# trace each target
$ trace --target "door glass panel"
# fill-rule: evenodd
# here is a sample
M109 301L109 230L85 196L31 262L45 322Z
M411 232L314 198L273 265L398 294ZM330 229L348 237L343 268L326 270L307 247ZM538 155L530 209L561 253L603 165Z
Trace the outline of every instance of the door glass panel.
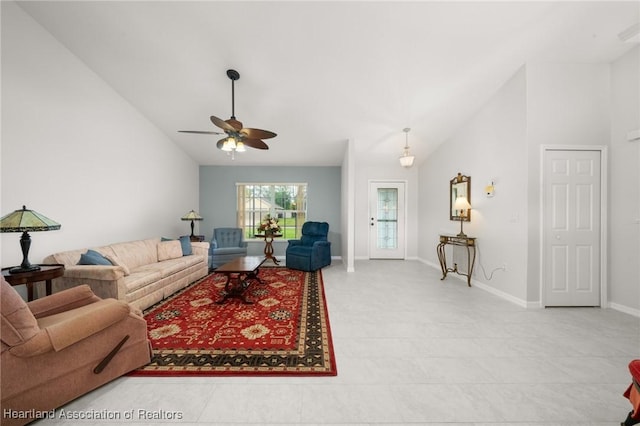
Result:
M396 249L398 242L397 234L398 224L398 192L397 188L378 188L377 193L378 204L377 221L377 247L383 249Z

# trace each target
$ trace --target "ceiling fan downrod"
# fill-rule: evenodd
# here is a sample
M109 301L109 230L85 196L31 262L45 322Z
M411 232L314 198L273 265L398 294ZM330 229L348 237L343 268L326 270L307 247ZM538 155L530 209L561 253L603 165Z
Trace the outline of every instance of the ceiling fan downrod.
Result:
M234 85L235 81L239 79L240 77L239 73L236 70L230 69L228 70L227 71L227 75L232 81L232 110L231 119L236 120L235 113L235 94Z

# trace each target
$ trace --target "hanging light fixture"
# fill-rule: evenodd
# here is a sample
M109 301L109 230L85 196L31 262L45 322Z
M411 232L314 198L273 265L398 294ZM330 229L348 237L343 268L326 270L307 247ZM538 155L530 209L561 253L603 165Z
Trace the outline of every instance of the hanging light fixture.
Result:
M225 140L220 149L226 152L231 155L232 160L235 159L235 152L246 152L246 147L242 141L236 141L236 139L230 136Z
M403 130L405 133L405 145L404 150L402 155L399 159L400 163L403 168L409 168L413 165L415 158L414 156L409 154L408 137L408 132L412 129L408 128L404 128Z

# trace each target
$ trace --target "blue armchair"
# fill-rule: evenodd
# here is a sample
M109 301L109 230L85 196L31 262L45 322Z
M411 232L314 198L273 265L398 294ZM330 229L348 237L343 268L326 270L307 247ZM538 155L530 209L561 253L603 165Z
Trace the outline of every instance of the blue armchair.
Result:
M286 252L286 265L288 268L306 271L314 271L331 264L331 244L327 239L329 224L325 222L304 222L302 229L302 237L298 240L289 240Z
M247 243L244 239L242 228L215 228L213 231L213 236L210 243L209 256L209 269L212 270L238 257L247 256Z

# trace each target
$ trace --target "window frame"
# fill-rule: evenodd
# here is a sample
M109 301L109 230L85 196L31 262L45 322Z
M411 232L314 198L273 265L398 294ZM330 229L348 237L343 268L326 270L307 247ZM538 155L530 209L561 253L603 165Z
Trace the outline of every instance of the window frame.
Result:
M236 182L236 214L237 226L242 229L245 240L259 240L256 236L258 227L261 221L268 214L272 217L276 217L282 230L282 239L300 239L302 226L308 216L308 182ZM278 196L289 190L290 198L287 200L278 200ZM263 195L256 194L254 188L248 197L246 192L247 187L259 187L258 191ZM246 209L249 198L253 200L253 208ZM293 205L296 208L285 208ZM264 196L265 192L268 192L268 196ZM302 208L299 207L302 202Z

